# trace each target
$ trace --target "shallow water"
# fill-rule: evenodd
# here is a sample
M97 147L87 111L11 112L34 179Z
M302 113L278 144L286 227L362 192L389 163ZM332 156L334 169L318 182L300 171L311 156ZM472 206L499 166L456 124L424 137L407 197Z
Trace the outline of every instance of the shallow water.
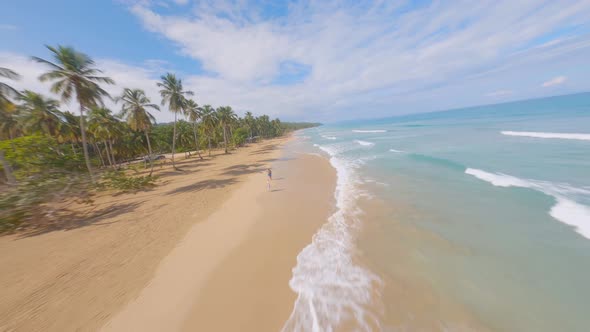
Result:
M338 210L328 223L332 229L328 237L318 234L314 250L301 255L301 269L295 271L294 288L307 290L306 296L314 299L314 307L324 308L307 317L301 312L301 321L322 321L321 331L338 324L342 317L379 320L364 330L422 327L455 330L484 329L518 331L587 331L590 327L587 315L590 299L590 100L590 93L371 121L350 122L310 129L299 133L304 151L326 155L338 171L339 185L336 195ZM335 307L347 314L331 315ZM408 283L405 291L401 291L400 284ZM381 310L370 304L383 303Z

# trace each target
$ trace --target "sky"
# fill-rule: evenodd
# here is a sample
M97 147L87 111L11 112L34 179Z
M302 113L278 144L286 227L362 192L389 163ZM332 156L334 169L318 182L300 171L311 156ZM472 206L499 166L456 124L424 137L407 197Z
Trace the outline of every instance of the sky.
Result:
M48 84L37 79L47 68L30 60L31 55L49 59L51 55L44 45L66 45L90 55L105 74L115 80L116 85L105 87L114 96L120 95L124 87L143 89L153 102L160 103L157 83L161 75L171 71L181 78L186 89L194 91L197 104L230 105L239 114L249 111L289 120L328 122L361 118L375 118L579 92L590 91L590 1L495 0L491 1L366 1L314 0L310 1L184 0L59 0L47 1L19 0L1 8L0 16L0 67L7 67L21 74L22 78L10 84L20 89L28 89L50 95ZM154 114L159 122L170 122L174 116L165 108ZM107 106L116 111L121 107L107 100ZM63 105L67 109L76 110L75 105Z

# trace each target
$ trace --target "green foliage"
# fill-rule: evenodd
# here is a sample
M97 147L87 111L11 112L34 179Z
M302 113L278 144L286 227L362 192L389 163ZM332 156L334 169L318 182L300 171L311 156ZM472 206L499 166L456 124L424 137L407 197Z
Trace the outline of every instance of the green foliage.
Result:
M125 192L131 191L135 191L153 187L157 178L153 176L130 176L126 175L124 171L109 171L104 174L102 180L100 184L98 184L99 188L106 188L113 189Z
M237 128L233 133L233 141L234 145L238 146L242 146L246 141L248 137L248 130L245 128Z
M12 229L23 222L36 216L43 217L51 212L46 204L62 200L64 196L75 197L87 197L89 186L88 179L84 172L84 161L81 156L73 153L67 149L60 149L55 139L45 136L34 135L21 137L12 140L0 141L0 148L4 153L5 159L10 165L17 180L17 185L8 187L0 193L0 232ZM0 174L4 171L0 164Z
M19 137L12 140L0 141L0 149L4 151L6 160L11 164L18 180L30 176L36 176L40 173L66 173L80 171L84 168L83 160L81 156L74 154L67 150L61 151L55 139L46 136L35 135ZM1 170L3 165L0 165Z
M88 202L89 198L89 190L91 186L85 173L71 173L66 176L61 172L50 171L39 173L34 176L27 177L19 181L17 186L11 187L4 191L0 192L0 232L10 231L17 227L24 222L35 218L44 219L48 218L53 211L49 205L49 203L62 201L64 197L74 197L81 202Z
M298 122L297 122L282 122L281 125L284 131L292 131L296 130L309 128L321 126L321 123Z

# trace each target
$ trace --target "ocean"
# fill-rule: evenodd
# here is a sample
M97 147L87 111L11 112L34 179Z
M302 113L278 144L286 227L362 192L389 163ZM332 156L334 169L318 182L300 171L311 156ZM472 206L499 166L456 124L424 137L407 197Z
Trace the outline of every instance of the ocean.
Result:
M590 93L580 94L422 114L331 124L298 132L298 150L328 157L338 174L334 213L300 255L289 286L300 295L285 330L330 331L334 330L387 331L443 330L448 331L590 331L590 145Z

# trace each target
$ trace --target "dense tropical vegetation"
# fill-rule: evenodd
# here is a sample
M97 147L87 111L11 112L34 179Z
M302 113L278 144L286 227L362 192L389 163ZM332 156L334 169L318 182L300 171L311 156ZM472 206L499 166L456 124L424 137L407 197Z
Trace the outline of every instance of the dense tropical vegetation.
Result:
M210 105L199 106L193 98L194 92L183 89L182 80L171 73L164 74L158 84L162 106L174 113L174 123L157 124L153 113L161 108L146 96L144 91L132 87L123 89L119 96L110 96L105 89L106 85L114 84L114 80L101 75L101 71L90 57L70 47L48 47L54 61L36 57L32 59L48 66L48 71L39 77L39 81L51 83L50 90L61 98L61 102L32 91L19 91L10 84L21 77L9 68L0 68L0 231L13 228L23 221L37 217L46 217L55 212L52 207L68 198L87 202L95 189L106 187L125 190L137 189L153 184L152 172L156 155L171 154L172 167L176 168L174 154L183 152L190 157L194 152L202 159L200 150L208 150L209 157L213 148L222 148L226 154L252 140L277 137L288 131L318 125L309 123L284 123L277 119L272 120L266 115L256 117L248 111L243 118L238 116L230 106L214 107ZM123 169L147 167L149 163L150 174L129 176ZM72 100L79 108L79 116L62 109ZM119 109L109 110L103 102L108 99L114 100Z

